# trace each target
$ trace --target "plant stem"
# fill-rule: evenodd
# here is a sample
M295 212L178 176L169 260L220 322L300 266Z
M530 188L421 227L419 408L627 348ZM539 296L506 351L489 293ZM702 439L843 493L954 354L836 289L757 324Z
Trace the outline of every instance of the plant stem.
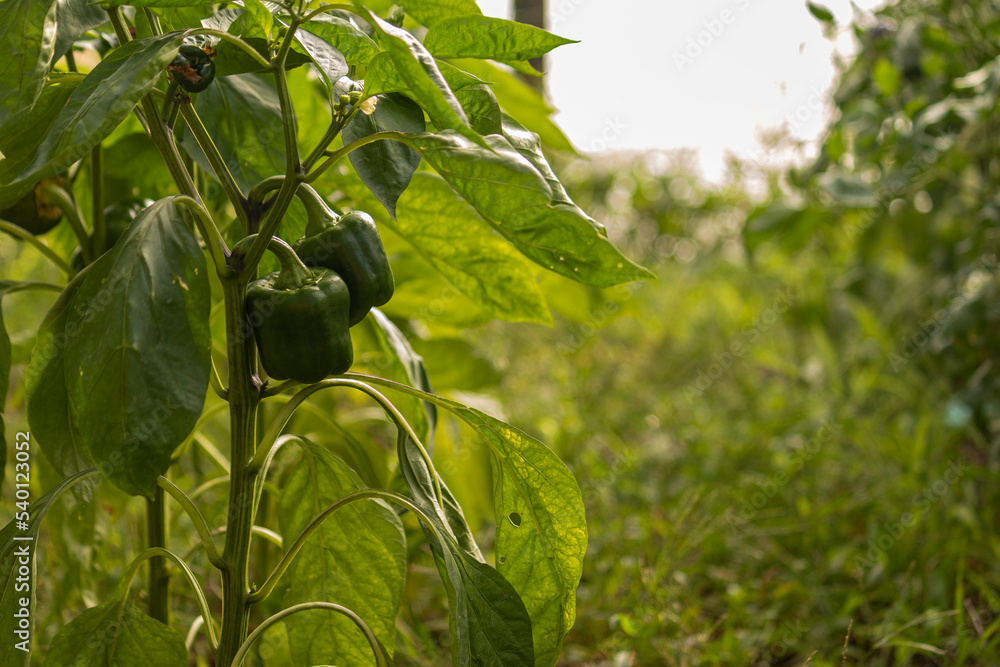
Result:
M92 256L96 257L104 250L106 242L106 230L104 210L103 149L99 142L91 151L92 211L92 222L93 226L92 239Z
M90 239L83 224L83 218L77 204L66 190L51 182L42 186L44 194L53 200L60 209L70 224L80 244L81 251L85 264L90 264L94 259L90 244Z
M73 276L76 272L67 262L44 243L29 232L18 226L0 219L0 230L19 238L32 245L46 257L59 267L59 269L69 276Z
M150 559L148 574L148 612L151 617L169 626L169 577L165 572L165 562L163 557L158 556ZM147 499L147 548L167 548L167 528L168 524L164 492L161 487L157 487L153 499Z
M334 152L319 166L310 173L300 179L302 182L311 183L330 167L345 156L354 150L368 144L381 140L398 140L403 134L396 132L379 132L361 138L341 148Z
M248 233L247 200L244 196L213 141L192 105L181 103L180 112L192 134L207 158L212 168L220 182L227 197L233 205L237 215L243 226L244 233Z
M248 277L243 271L223 278L229 370L229 397L231 437L230 482L227 529L223 560L227 565L222 573L223 585L223 616L219 650L216 657L216 664L227 665L232 663L247 635L249 616L249 595L248 566L253 518L253 490L256 473L249 470L248 465L254 454L256 412L260 397L260 383L254 372L254 351L250 327L245 317L244 300Z

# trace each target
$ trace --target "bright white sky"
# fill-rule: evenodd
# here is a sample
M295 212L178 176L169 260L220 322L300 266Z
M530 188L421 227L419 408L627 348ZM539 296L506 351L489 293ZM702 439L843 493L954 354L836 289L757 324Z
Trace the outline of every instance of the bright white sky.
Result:
M560 111L556 119L576 146L583 151L697 148L704 177L715 181L723 176L726 150L747 158L759 149L759 130L777 128L790 118L791 133L798 138L817 140L831 113L826 103L834 75L832 56L835 46L823 36L820 24L808 13L805 0L549 0L549 31L582 43L563 46L548 55L549 98ZM836 16L842 33L838 46L842 51L852 46L847 29L852 13L850 0L824 0ZM478 0L487 15L510 17L510 0ZM885 3L881 0L854 0L857 6L867 11ZM822 110L808 110L818 99L823 102Z

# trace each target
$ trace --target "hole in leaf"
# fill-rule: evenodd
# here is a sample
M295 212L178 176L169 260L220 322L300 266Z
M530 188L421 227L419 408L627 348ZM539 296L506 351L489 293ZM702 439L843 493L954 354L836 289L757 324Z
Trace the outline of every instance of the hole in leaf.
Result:
M522 520L521 514L515 512L510 513L508 518L515 527L520 527Z
M506 557L505 556L501 556L498 561L501 565L505 563L506 559Z

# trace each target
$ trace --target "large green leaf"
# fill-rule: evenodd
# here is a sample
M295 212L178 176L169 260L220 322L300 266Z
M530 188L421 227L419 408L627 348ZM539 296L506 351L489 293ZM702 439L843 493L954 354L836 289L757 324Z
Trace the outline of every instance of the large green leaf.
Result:
M557 456L541 443L507 424L469 407L461 416L487 439L491 447L494 484L493 494L497 525L496 550L499 571L513 585L531 616L537 665L555 665L561 652L562 641L575 622L575 591L580 582L587 545L587 528L581 490L571 472Z
M154 203L138 215L118 243L95 263L72 299L66 324L65 379L70 405L70 422L75 438L116 486L131 494L154 495L157 477L168 469L172 452L187 436L200 416L208 387L210 335L209 331L210 289L205 258L193 232L172 197Z
M195 108L238 185L245 192L264 178L285 171L285 157L280 105L274 87L259 75L241 74L218 79L205 91L197 96ZM181 145L203 170L214 174L207 159L189 131L185 131L181 139Z
M12 121L16 124L21 114L30 111L45 84L47 74L54 56L57 33L57 10L55 0L6 0L0 7L0 85L0 130L6 130Z
M468 15L441 19L430 28L424 40L424 47L439 58L475 58L502 61L524 61L539 57L559 46L576 42L552 34L538 27L508 20L478 15Z
M461 508L454 496L443 480L439 480L442 502L438 501L436 489L431 473L417 445L403 432L399 432L397 440L397 454L400 470L414 500L426 516L436 518L450 539L454 539L464 553L478 561L484 561L483 557ZM415 353L403 334L379 309L373 309L373 323L383 354L393 361L391 367L393 378L426 392L432 392L421 358ZM401 403L407 411L405 415L416 414L418 419L408 419L429 453L433 451L433 435L437 420L437 409L434 404L407 396ZM426 417L420 418L425 409ZM428 541L433 542L429 534Z
M242 39L265 59L271 59L268 39L242 34L247 22L242 20L245 11L239 7L231 7L219 11L211 16L198 20L203 27L241 35ZM268 68L262 66L241 48L227 40L220 40L216 46L216 55L213 61L215 65L217 78L238 74L266 72ZM286 59L285 68L291 69L313 61L309 56L291 49Z
M66 54L76 40L80 39L87 31L102 25L108 21L108 14L96 3L92 3L88 0L57 0L57 38L53 53L53 60L60 58Z
M395 66L395 71L405 84L413 98L427 113L438 128L454 130L477 143L481 143L479 136L469 125L468 118L438 67L434 58L412 34L380 19L376 16L369 15L373 25L381 33L381 42ZM366 80L366 95L381 88L381 84L376 78L370 82ZM369 72L369 79L376 72Z
M323 14L303 25L299 30L305 30L322 39L331 45L344 56L348 64L354 66L367 65L372 58L379 52L379 47L367 34L351 22L342 18Z
M536 271L513 246L492 230L470 205L457 196L444 180L431 173L421 172L415 175L410 187L399 201L399 217L390 227L407 241L457 288L493 316L508 321L525 321L549 324L552 320L545 299L537 282Z
M490 148L483 148L453 132L446 131L438 134L402 135L397 139L416 149L473 208L499 232L532 260L544 267L583 283L599 287L606 287L630 281L653 277L650 272L628 259L603 236L602 229L580 211L576 206L555 201L553 192L543 176L502 136L490 135L485 138Z
M173 32L164 35L130 42L110 52L83 80L72 93L52 125L52 130L44 139L31 159L0 194L0 208L17 200L18 188L22 192L41 179L65 169L85 155L120 124L131 112L137 102L152 89L156 81L175 56L185 33Z
M187 667L188 657L183 637L176 630L146 615L125 598L125 592L120 584L106 601L85 611L60 629L53 639L46 660L47 664L62 665L86 665L92 667L130 666L157 667Z
M420 161L420 155L411 148L397 142L378 141L361 147L351 152L349 158L359 176L368 188L385 207L391 216L395 218L398 197L405 191ZM376 105L373 114L359 113L341 132L345 145L363 137L383 131L397 131L407 133L422 133L425 129L423 112L417 104L403 95L392 93L375 97Z
M484 135L500 133L502 126L501 112L496 97L487 84L480 84L456 90L455 94L469 118L471 126L479 133Z
M406 13L424 25L430 27L442 19L450 17L482 13L475 0L400 0L399 5L403 7Z
M411 91L407 83L397 69L390 53L382 52L374 56L368 64L368 69L365 82L365 91L368 96L385 93L400 92L416 99L416 94ZM444 61L434 61L449 88L455 92L467 87L481 85L485 83L477 77L454 66Z
M402 525L396 513L380 499L351 503L328 517L306 542L289 568L286 580L289 584L283 597L284 607L315 600L335 602L354 610L369 626L384 646L391 647L395 645L395 619L401 602L406 572L406 541ZM365 487L357 475L342 461L318 445L306 442L302 458L284 481L279 510L280 529L286 544L290 544L318 513L347 494ZM294 664L375 665L372 653L356 626L346 618L328 614L298 614L285 620Z
M31 162L42 142L50 132L67 101L79 85L80 78L60 77L55 79L43 89L31 112L31 122L17 123L0 133L0 150L5 158L0 161L0 183L8 183L26 166ZM19 199L34 187L35 182L25 181L11 186L0 187L0 200L7 205Z
M53 504L62 494L85 478L94 476L94 471L86 471L67 479L33 503L27 510L28 517L23 526L18 524L24 518L17 516L0 531L0 629L6 640L0 643L0 663L7 667L27 667L30 659L29 649L35 614L36 585L35 554L38 547L36 543L42 519ZM49 664L71 664L67 662L51 662L51 657Z
M66 327L73 298L92 268L88 268L76 276L63 291L42 321L24 378L27 417L33 439L44 455L61 476L66 477L94 465L91 455L72 427L70 419L70 401L65 380L66 373L65 364L66 348L70 340Z
M562 642L575 620L575 592L582 575L583 561L587 547L587 526L581 490L571 472L559 458L540 442L509 425L478 410L439 396L413 390L380 378L365 378L371 383L397 389L408 395L420 397L454 413L483 436L490 447L494 482L493 494L497 525L496 552L499 571L513 586L531 617L537 665L554 665L558 659Z
M528 129L538 134L546 147L569 152L576 152L574 148L562 131L550 118L555 111L538 91L525 83L521 77L486 60L464 59L455 63L465 72L488 82L497 99L502 110L514 117ZM457 90L453 84L453 90Z
M329 42L307 30L297 30L295 36L296 40L310 57L316 65L328 86L332 88L337 81L348 73L349 69L345 56Z

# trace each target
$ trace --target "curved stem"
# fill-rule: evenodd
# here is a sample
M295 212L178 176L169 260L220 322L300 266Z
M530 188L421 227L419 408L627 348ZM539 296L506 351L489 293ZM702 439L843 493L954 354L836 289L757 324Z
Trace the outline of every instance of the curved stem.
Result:
M356 613L340 605L334 603L317 601L298 604L283 610L266 619L249 635L234 657L230 667L240 667L249 650L260 636L272 625L293 614L314 609L320 609L338 612L350 618L365 636L372 648L375 655L378 667L388 667L379 643L373 632Z
M99 142L91 151L92 214L92 225L93 229L91 243L91 256L95 257L105 249L106 241L106 235L104 209L103 149Z
M276 289L292 289L305 284L313 280L313 273L303 262L287 242L280 238L272 236L267 243L267 247L277 258L281 266L281 271L275 285ZM255 246L259 235L253 234L239 241L233 249L234 262L239 263L242 255L248 248Z
M210 355L211 368L210 381L212 387L216 394L223 400L228 400L228 392L223 383L214 358Z
M273 397L282 393L289 388L301 384L299 381L293 380L288 380L276 385L268 388L262 393L262 397L265 398Z
M266 194L272 191L280 189L285 179L285 175L275 175L265 179L253 187L248 194L248 198L251 203L262 203Z
M126 572L122 582L122 588L120 601L124 603L127 598L132 581L143 563L147 560L157 557L164 557L175 563L184 574L195 593L200 612L208 631L210 643L214 651L218 644L211 614L204 591L194 574L184 561L167 549L155 547L144 550L133 560Z
M321 176L331 166L354 150L368 144L381 140L400 140L401 133L395 132L381 132L365 136L339 149L333 153L320 165L307 175L301 178L301 181L305 183L311 183Z
M429 454L410 425L399 411L384 395L365 383L346 378L334 378L307 386L289 400L261 439L256 452L247 467L256 474L260 472L273 455L270 450L281 445L278 442L280 433L290 419L295 410L313 393L325 388L341 386L353 388L365 393L378 402L383 409L392 419L399 430L404 432L414 442L433 477L436 497L441 507L445 507L440 479Z
M189 33L193 35L211 35L232 43L242 50L260 65L261 67L270 69L272 64L251 46L236 35L226 32L213 29L203 28L198 28Z
M219 230L210 214L200 200L184 195L175 197L175 203L186 206L195 213L195 223L208 248L219 275L223 277L229 274L229 267L226 259L230 252Z
M219 477L209 480L194 488L188 495L188 496L192 501L209 490L217 486L223 485L229 482L229 478L227 474Z
M381 499L396 503L410 510L425 523L435 536L443 549L446 549L446 543L438 528L411 499L398 493L382 489L363 489L347 495L325 508L306 526L287 550L261 587L250 596L251 603L263 601L273 591L281 577L288 568L311 534L317 530L326 519L338 510L356 501L372 499Z
M91 248L91 241L83 223L83 217L77 204L65 189L52 183L47 183L41 187L45 195L54 200L71 226L80 244L82 254L85 264L90 264L94 258Z
M159 487L171 495L182 507L191 519L204 546L209 560L217 569L224 570L228 565L219 555L206 520L191 500L182 490L165 477L160 476L157 481Z
M69 276L75 275L76 271L62 258L44 243L25 229L4 220L0 220L0 230L8 233L28 243L33 246L38 250L47 258L57 265L59 269Z
M278 193L261 225L259 236L249 250L243 270L250 276L255 271L269 240L275 233L288 207L301 175L301 166L297 141L296 118L287 82L284 65L299 23L294 19L289 26L273 63L274 73L281 111L286 155L286 174Z
M244 230L248 230L247 200L244 196L208 132L194 108L192 104L180 104L180 111L189 129L208 160L227 197L233 205Z

